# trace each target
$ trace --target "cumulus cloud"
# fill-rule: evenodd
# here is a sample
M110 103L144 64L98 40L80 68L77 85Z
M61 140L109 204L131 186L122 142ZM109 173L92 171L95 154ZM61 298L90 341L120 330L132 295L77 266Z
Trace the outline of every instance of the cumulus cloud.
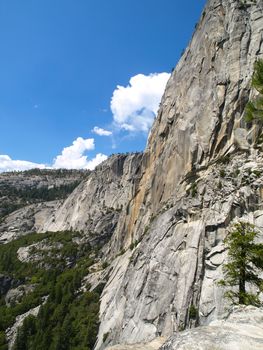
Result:
M73 141L72 145L64 148L62 151L62 153L55 158L53 164L50 166L43 164L35 163L27 161L17 160L13 160L7 155L0 155L0 172L13 171L21 171L28 170L34 168L38 168L42 169L46 168L53 169L51 168L59 169L57 168L72 169L86 169L93 170L96 166L108 158L106 155L100 153L96 154L94 158L89 159L85 152L90 151L95 149L94 138L86 139L81 138L83 137L79 137Z
M121 129L132 132L148 132L157 113L160 101L170 74L165 73L156 73L148 75L139 74L132 77L127 86L117 86L113 93L111 101L111 110L113 114L113 129L118 131ZM41 164L28 161L18 160L13 160L7 155L0 155L0 172L18 170L27 170L33 168L56 168L79 169L89 169L93 170L98 164L107 159L106 155L100 153L96 154L94 158L88 159L86 152L95 150L94 138L85 139L79 137L73 141L72 145L64 148L61 153L54 160L52 165ZM114 142L113 134L111 131L95 126L92 131L99 136L112 136L112 142ZM34 108L40 107L35 103ZM111 147L115 148L115 142Z
M97 154L94 159L88 161L88 157L85 154L87 151L94 150L95 146L93 138L87 139L83 139L82 137L78 137L77 139L73 141L72 145L64 148L61 154L56 157L54 161L53 166L55 168L78 169L88 169L93 170L99 163L108 157L102 154Z
M98 135L101 136L111 136L112 134L112 132L96 126L92 129L92 133L93 132Z
M108 158L107 156L101 153L99 153L92 159L87 161L85 168L85 169L94 170L96 166L103 162L104 161Z
M64 148L62 151L61 155L58 155L54 160L53 167L56 168L60 168L71 169L73 168L78 169L85 168L85 167L87 163L87 157L84 153L87 151L92 150L95 148L94 140L93 138L89 139L83 139L82 137L78 137L77 139L73 141L72 145Z
M0 155L0 172L13 171L17 171L28 170L33 168L37 168L44 169L46 166L43 164L34 163L29 161L17 160L13 160L7 155Z
M160 101L164 91L167 82L171 74L165 73L158 73L147 75L139 74L131 78L128 86L118 86L113 93L111 101L111 110L113 114L114 124L119 128L134 132L141 131L148 132L157 113Z

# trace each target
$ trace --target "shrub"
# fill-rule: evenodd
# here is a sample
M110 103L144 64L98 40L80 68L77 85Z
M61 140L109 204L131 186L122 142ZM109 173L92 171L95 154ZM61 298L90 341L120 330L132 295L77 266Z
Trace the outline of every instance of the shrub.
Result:
M198 311L196 307L192 304L191 305L189 311L189 319L196 319L198 315Z

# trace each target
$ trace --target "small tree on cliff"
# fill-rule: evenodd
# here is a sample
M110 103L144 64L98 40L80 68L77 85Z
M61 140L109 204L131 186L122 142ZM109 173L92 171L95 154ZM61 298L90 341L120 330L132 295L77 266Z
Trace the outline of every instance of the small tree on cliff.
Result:
M245 116L247 121L250 122L255 120L262 121L263 121L263 60L261 59L257 61L256 62L254 68L254 73L252 79L252 87L256 89L258 93L258 96L251 101L248 102L245 111Z
M263 244L255 243L255 240L259 233L252 224L245 222L239 222L234 225L224 241L228 249L228 262L223 267L225 279L220 281L219 284L223 286L235 287L235 290L231 289L226 292L225 296L231 300L232 304L242 304L259 306L260 303L258 295L263 289L263 279L258 276L263 269ZM257 291L255 294L247 292L247 284L253 285Z

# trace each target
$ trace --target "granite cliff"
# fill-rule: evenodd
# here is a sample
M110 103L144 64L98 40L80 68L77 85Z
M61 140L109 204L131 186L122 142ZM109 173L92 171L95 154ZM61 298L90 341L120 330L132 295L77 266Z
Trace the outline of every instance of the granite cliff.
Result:
M244 109L248 100L256 94L251 87L254 62L263 56L263 1L219 0L208 0L207 4L190 42L169 80L156 118L149 136L145 152L127 155L114 155L88 175L66 200L58 203L49 210L45 220L41 220L36 228L38 232L70 230L79 231L92 246L103 246L99 258L108 267L101 271L94 271L85 278L92 289L106 281L100 303L100 327L95 350L100 350L116 344L131 344L153 340L158 337L169 337L179 330L198 325L206 325L218 318L225 317L228 305L223 296L224 291L216 282L222 278L222 264L227 256L223 241L232 223L241 219L254 223L263 232L263 159L260 135L262 131L258 124L248 125L244 120ZM172 339L162 349L171 349L176 340ZM11 222L17 211L4 219ZM38 216L43 211L39 207Z
M134 196L128 204L122 222L122 232L116 230L104 253L110 257L118 241L127 252L112 263L110 277L102 295L100 330L96 349L102 349L108 344L142 342L160 336L168 336L180 329L197 324L206 324L224 314L227 305L223 297L223 291L216 283L222 276L222 266L226 253L222 242L232 222L241 218L255 223L259 228L263 229L262 184L263 159L257 140L261 130L255 125L249 126L244 122L243 114L246 103L253 94L250 85L255 60L263 57L263 1L250 2L209 0L190 43L168 82L158 115L153 125L142 161L141 177ZM190 311L191 305L197 314L192 318ZM107 340L103 343L103 334L107 334Z
M89 173L87 170L46 169L44 170L36 169L23 172L14 172L0 173L0 242L8 242L19 236L30 232L37 231L59 204L62 201L72 192Z

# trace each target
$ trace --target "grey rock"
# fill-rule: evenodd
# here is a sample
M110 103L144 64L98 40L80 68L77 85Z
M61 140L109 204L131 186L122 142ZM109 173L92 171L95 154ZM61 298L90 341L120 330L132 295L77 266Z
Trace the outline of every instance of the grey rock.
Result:
M81 231L88 237L91 244L101 244L109 239L116 229L121 235L123 231L123 222L120 218L126 216L126 207L136 191L137 184L141 176L141 170L140 166L142 157L141 153L126 155L114 155L97 167L75 190L44 224L39 229L39 231L59 231L68 230ZM121 246L121 241L115 245L113 251L117 252Z
M50 190L56 187L67 186L71 185L73 187L83 179L86 177L89 171L82 170L48 169L43 170L37 169L21 172L14 172L0 173L0 219L7 214L15 210L15 208L20 208L29 204L38 203L40 202L40 198L38 198L36 191L38 192L38 195L43 195L43 189L47 195L46 190ZM31 192L31 197L28 193Z
M117 345L110 347L107 348L107 350L155 350L159 349L161 345L165 342L165 338L160 337L155 339L151 342L147 343L139 343L131 345Z
M224 291L217 283L222 277L222 264L227 257L222 242L234 221L243 220L263 224L257 211L263 211L262 172L263 166L262 155L253 148L259 130L251 132L244 123L243 114L246 103L253 94L250 83L255 60L263 56L263 1L259 0L246 6L241 6L237 0L209 0L190 43L168 82L158 113L148 139L147 147L142 160L142 176L126 211L126 216L118 218L123 228L122 235L116 230L104 251L108 256L118 241L127 249L130 243L141 241L134 250L128 265L121 261L112 264L113 270L103 293L100 314L101 323L96 349L104 349L103 334L109 333L107 345L134 343L151 340L160 335L166 336L188 325L194 326L197 322L189 318L189 309L192 304L196 307L199 323L206 324L225 314L229 305L223 297Z
M234 131L234 141L238 148L238 149L243 150L249 150L250 146L247 140L247 138L248 134L246 129L240 128L236 128Z
M233 310L227 318L213 322L207 326L189 330L179 333L170 338L159 350L209 350L213 349L218 350L226 350L230 349L235 350L250 350L263 349L263 309L259 309L249 306L251 307L240 307Z
M14 325L6 330L6 337L8 341L8 349L11 350L13 347L15 343L16 338L19 327L21 327L26 317L30 316L28 315L36 316L38 315L41 305L38 306L21 315L17 316Z
M42 261L46 254L48 256L52 254L54 255L54 251L52 252L53 249L61 249L64 245L58 242L52 244L48 243L45 239L41 241L40 242L29 245L25 247L20 247L17 251L17 257L21 262L26 263L32 262L34 263ZM62 256L57 256L58 260Z
M45 202L29 205L13 212L4 218L0 225L0 244L5 244L11 241L29 233L36 232L40 232L42 227L59 205L60 201L52 201L50 202Z
M33 285L21 285L16 288L10 289L7 293L5 297L5 301L7 306L11 306L12 305L20 302L23 296L33 291L35 286Z

